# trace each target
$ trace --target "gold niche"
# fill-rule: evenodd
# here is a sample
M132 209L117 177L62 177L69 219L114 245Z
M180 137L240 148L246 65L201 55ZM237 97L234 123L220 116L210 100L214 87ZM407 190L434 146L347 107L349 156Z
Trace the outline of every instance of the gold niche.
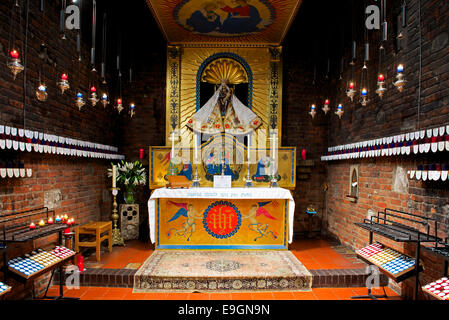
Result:
M212 84L220 84L223 79L227 80L229 84L235 84L248 83L248 77L246 72L244 68L241 64L234 60L229 58L219 58L209 63L205 68L201 76L201 81L206 82Z

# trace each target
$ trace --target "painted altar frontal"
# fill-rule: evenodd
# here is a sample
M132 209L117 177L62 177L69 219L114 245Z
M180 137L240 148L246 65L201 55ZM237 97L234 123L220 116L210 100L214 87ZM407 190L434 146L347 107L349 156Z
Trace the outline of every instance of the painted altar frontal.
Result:
M207 188L173 189L160 188L154 191L148 203L150 227L150 237L156 249L287 249L292 239L292 227L294 208L294 202L290 192L286 189L278 188L274 190L270 188Z

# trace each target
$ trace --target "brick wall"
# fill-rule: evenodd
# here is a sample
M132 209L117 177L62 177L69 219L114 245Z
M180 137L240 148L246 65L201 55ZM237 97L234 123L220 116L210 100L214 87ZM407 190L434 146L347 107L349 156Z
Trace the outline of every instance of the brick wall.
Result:
M399 46L400 50L394 55L394 29L390 23L389 41L386 45L386 75L388 91L382 101L375 95L377 71L377 54L375 49L371 49L371 59L368 65L370 72L370 103L364 108L358 102L350 103L341 88L336 87L334 100L344 101L345 113L340 121L335 116L329 124L328 146L332 146L388 136L445 124L449 122L448 111L449 96L447 70L449 66L448 24L449 4L443 1L421 1L422 53L421 99L419 105L419 71L420 59L418 17L418 0L407 1L407 14L408 22L405 32L405 38ZM406 170L415 169L418 164L444 163L448 158L445 152L435 155L416 155L328 162L327 167L329 189L326 196L327 219L325 223L329 232L343 243L357 250L368 243L368 232L355 227L353 223L367 218L368 210L381 211L386 207L437 218L439 224L439 235L447 236L449 224L447 205L449 201L449 195L446 184L441 182L423 182L409 181L405 176ZM421 285L442 277L442 260L424 252L423 259L425 270L421 277ZM357 203L350 202L344 197L349 193L350 165L359 165L359 197ZM403 92L399 92L393 85L396 67L400 61L405 67L405 75L408 82ZM381 237L375 239L404 252L414 256L414 247L400 245ZM388 4L389 21L393 21L393 15L399 13L397 1ZM411 297L412 281L406 281L402 288L405 296ZM408 183L399 188L396 181L401 178ZM358 57L363 57L362 48L363 44L358 42L360 50ZM348 67L343 78L348 79L350 70ZM357 65L360 70L362 63L359 58ZM370 39L374 39L376 35L372 34ZM349 49L345 58L349 58ZM376 47L371 41L371 48Z
M6 65L8 51L10 11L14 1L1 1L0 8L0 124L110 145L115 145L118 117L109 105L105 110L99 103L95 108L86 103L80 112L74 103L76 89L79 85L86 99L91 81L98 86L98 75L92 72L88 64L90 43L82 42L82 60L78 74L75 33L66 31L67 40L62 40L59 33L59 5L46 1L45 18L39 11L39 1L30 1L27 65L26 78L26 98L24 106L24 72L18 75L15 81ZM53 191L61 195L61 200L55 208L56 214L68 214L81 223L91 220L110 219L111 209L110 192L106 189L111 185L105 171L109 165L108 161L85 158L14 151L0 151L0 163L4 164L8 160L13 159L17 162L23 162L26 168L32 168L33 174L31 178L9 178L0 180L0 214L43 206L47 192ZM43 74L49 96L46 102L39 102L34 95L39 79L39 69L42 60L38 57L42 40L48 49L49 62L44 63ZM25 253L34 247L47 246L56 241L56 236L50 236L22 246L16 246L11 255L16 256ZM22 285L14 283L14 291L8 298L26 298L31 296L33 283L28 284L25 291ZM71 88L63 96L56 83L62 72L68 72ZM34 292L39 295L45 287L48 275L34 281ZM22 33L15 36L23 42L25 33L25 16L22 16ZM24 52L20 51L20 58L24 64Z

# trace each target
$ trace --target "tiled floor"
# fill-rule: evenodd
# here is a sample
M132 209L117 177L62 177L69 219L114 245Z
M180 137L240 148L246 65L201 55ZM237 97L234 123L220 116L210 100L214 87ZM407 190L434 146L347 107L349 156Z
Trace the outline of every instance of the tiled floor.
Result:
M78 297L82 300L350 300L351 296L364 295L368 292L366 288L315 288L310 292L286 292L242 293L133 293L131 288L91 287L81 287L77 290L64 289L64 296ZM309 270L316 269L336 269L363 268L365 265L350 254L345 254L345 250L326 240L316 239L305 239L294 242L289 248L295 255ZM86 264L91 267L112 268L124 268L130 264L142 263L149 257L153 250L153 246L149 243L143 243L139 241L127 242L126 247L114 247L112 253L104 253L100 263L95 263L95 258L91 256L86 259ZM399 300L399 296L389 288L385 288L389 300ZM57 295L60 291L56 285L49 289L48 295ZM373 294L383 294L382 289L373 290Z
M368 289L364 288L316 288L309 292L291 292L237 293L141 293L133 293L131 288L84 287L79 288L81 289L75 290L64 289L64 296L71 297L77 297L83 300L350 300L351 296L366 295ZM388 296L388 300L400 300L399 296L389 288L385 288ZM59 294L58 286L54 286L49 289L48 295L50 296ZM373 290L373 294L384 294L382 289Z
M307 269L331 269L362 268L366 265L358 260L349 258L335 250L332 243L326 240L316 239L306 239L293 242L289 249ZM100 263L96 263L94 255L89 256L86 260L87 266L92 267L113 268L115 269L124 268L131 263L143 263L151 254L154 246L150 243L145 243L138 241L131 241L126 243L126 247L117 246L113 248L113 253L106 253L102 254Z

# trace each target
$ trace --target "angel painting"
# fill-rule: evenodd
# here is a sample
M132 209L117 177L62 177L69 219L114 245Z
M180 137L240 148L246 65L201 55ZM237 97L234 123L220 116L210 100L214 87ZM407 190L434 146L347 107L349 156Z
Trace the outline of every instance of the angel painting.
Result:
M171 201L168 202L175 206L180 208L172 217L167 223L177 220L181 217L187 218L187 220L182 224L180 229L172 228L169 231L168 236L170 237L173 235L175 235L188 238L185 240L189 241L191 237L196 230L196 224L195 219L203 219L202 215L199 214L192 204L182 203L178 203Z
M248 218L249 224L248 228L252 231L256 232L260 235L253 240L256 241L263 237L265 237L271 234L272 238L277 240L277 233L269 230L269 224L263 224L258 221L257 218L262 215L269 219L274 220L278 220L270 214L264 207L272 201L268 201L266 202L259 202L257 204L252 205L250 211L249 209L248 215L242 217L242 221L243 220Z

